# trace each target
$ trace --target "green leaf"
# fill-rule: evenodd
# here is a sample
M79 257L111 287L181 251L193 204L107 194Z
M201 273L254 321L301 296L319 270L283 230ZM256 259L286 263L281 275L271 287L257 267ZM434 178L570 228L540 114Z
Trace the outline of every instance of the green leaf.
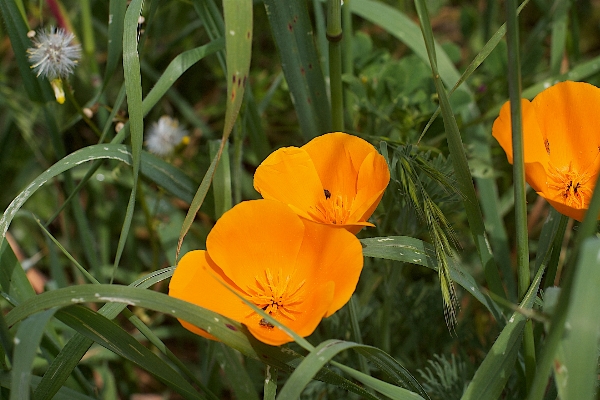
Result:
M138 22L144 0L133 0L129 5L125 15L123 42L123 66L128 108L133 164L133 184L120 235L113 267L111 283L118 266L128 235L134 211L140 165L143 140L143 117L142 96L140 63L138 53Z
M11 379L13 383L10 395L10 400L28 400L30 396L31 369L42 337L44 333L46 324L53 316L58 309L53 308L46 311L32 315L22 322L17 331L15 338L13 361L13 366Z
M60 310L56 316L59 320L68 325L83 335L122 357L126 358L152 374L172 389L188 399L198 399L202 398L189 382L188 382L177 372L150 350L142 345L116 323L100 314L81 306L70 306Z
M475 373L473 379L468 386L462 398L463 400L498 399L514 368L515 361L521 345L521 340L527 317L522 313L515 311L510 318L504 328L481 364ZM525 309L531 309L535 299L540 284L544 269L540 268L519 307Z
M86 147L68 155L49 168L30 183L9 205L0 219L0 230L2 234L0 241L2 243L9 226L16 213L33 194L49 180L67 170L86 162L101 159L116 159L131 165L133 158L131 151L125 145L111 144L100 144ZM141 172L172 193L187 201L191 201L192 197L193 185L191 179L174 167L152 155L142 153L142 161ZM2 279L2 273L0 273L0 284L3 284Z
M363 251L363 256L393 260L420 265L438 271L435 251L432 246L418 239L404 236L392 236L388 237L381 237L362 239ZM448 263L452 280L460 285L484 305L495 317L498 321L502 320L501 312L489 296L481 292L475 280L468 272L463 269L452 258L448 258Z
M225 123L220 147L201 183L193 199L181 229L176 254L176 260L178 260L183 241L193 222L197 213L201 206L215 174L215 170L239 112L243 98L250 67L252 36L252 0L223 0L226 37L227 93Z
M305 1L292 1L264 0L265 7L286 80L290 91L303 137L307 141L319 135L329 132L331 128L331 120L329 102L327 98L326 86L315 46L310 19Z
M20 304L9 312L6 316L6 322L10 326L38 312L54 307L64 307L84 303L121 303L116 306L134 305L163 313L182 319L207 331L217 337L228 346L248 356L283 370L291 371L294 365L301 359L300 355L286 347L275 347L269 346L257 340L239 323L228 319L211 311L164 294L136 287L128 287L119 285L92 284L81 285L58 289L40 294ZM337 385L368 398L374 398L370 393L349 381L328 370L323 370L315 377L328 383Z
M92 340L78 334L76 334L64 347L50 365L36 389L34 396L36 400L47 400L52 399L54 395L62 386L92 344ZM150 274L137 280L130 285L135 287L148 288L156 283L168 278L173 274L174 268L166 268ZM124 309L126 305L121 303L109 303L100 308L98 313L109 319L113 319Z
M596 238L589 238L582 244L581 253L573 287L572 296L568 311L565 332L561 345L563 357L556 357L554 366L555 370L563 375L565 385L564 392L559 392L562 400L573 400L596 399L598 356L597 351L600 334L600 284L600 241Z
M291 375L278 395L278 399L286 399L299 398L302 392L306 386L319 370L336 355L342 351L352 348L367 356L368 358L378 360L376 366L386 366L386 372L390 371L390 365L397 364L393 362L389 363L392 358L377 348L334 339L323 342L318 346L305 358ZM400 387L397 387L392 391L396 393L393 398L402 399L424 399L420 395ZM418 391L425 396L425 398L429 398L425 392L416 381L406 370L400 368L404 376L408 376L410 383L409 388ZM387 383L375 379L366 384L376 390L382 390L382 393L390 389ZM400 383L406 384L405 379L400 379ZM384 363L380 362L383 360L387 361ZM386 356L382 358L382 354Z

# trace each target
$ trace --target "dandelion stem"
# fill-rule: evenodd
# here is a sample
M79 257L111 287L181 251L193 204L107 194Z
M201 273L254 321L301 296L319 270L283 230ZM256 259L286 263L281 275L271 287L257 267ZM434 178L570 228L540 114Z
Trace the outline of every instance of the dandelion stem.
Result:
M98 138L102 137L102 133L96 125L84 112L81 106L76 99L70 87L69 83L65 81L63 86L64 86L65 95L74 107L83 120L90 128L95 133Z

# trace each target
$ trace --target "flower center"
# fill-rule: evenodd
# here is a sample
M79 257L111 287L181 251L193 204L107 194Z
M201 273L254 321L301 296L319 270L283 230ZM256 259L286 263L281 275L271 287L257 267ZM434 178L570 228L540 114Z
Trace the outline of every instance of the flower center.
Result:
M255 278L255 286L248 286L249 300L275 318L281 316L295 321L295 314L300 314L299 305L304 301L304 294L302 289L305 283L305 279L296 284L293 281L293 274L284 277L281 267L277 274L273 274L269 268L266 268L264 276L257 275ZM272 324L268 323L265 319L261 319L258 325L269 328L273 328Z
M557 190L559 195L567 206L578 208L586 208L593 191L588 183L590 179L590 174L586 172L581 173L572 169L571 164L565 167L558 168L549 163L549 168L548 175L551 181L547 183L549 188Z
M338 195L332 194L329 190L325 189L324 192L324 198L321 198L318 203L312 209L309 213L317 221L328 224L345 224L350 214L350 209L352 204L352 200L348 200L347 196Z

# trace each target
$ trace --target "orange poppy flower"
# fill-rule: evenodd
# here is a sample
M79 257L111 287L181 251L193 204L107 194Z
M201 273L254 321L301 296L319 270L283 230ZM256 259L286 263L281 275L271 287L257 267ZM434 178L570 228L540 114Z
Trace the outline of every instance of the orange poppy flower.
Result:
M257 169L254 176L254 187L266 199L274 199L287 204L301 217L315 222L343 227L355 234L365 226L375 226L367 221L377 206L390 179L389 169L385 160L372 145L360 138L340 132L336 132L319 136L300 148L292 147L282 148L274 152L265 159Z
M227 288L227 286L301 336L309 336L324 317L330 316L349 300L356 287L363 264L362 248L360 243L352 233L301 219L286 204L271 200L255 200L240 203L222 216L208 235L205 251L199 250L187 253L180 261L172 277L169 288L169 295L206 308L246 325L251 333L258 339L270 345L280 345L293 340L288 334L270 324ZM207 332L185 321L179 320L184 327L204 337L217 339Z
M527 182L559 212L580 221L588 208L600 168L600 135L598 131L597 113L600 108L600 89L587 83L566 81L555 85L539 93L532 102L522 98L522 117L524 152L525 172ZM508 101L502 108L493 126L493 135L498 141L506 153L509 162L513 162L510 109Z

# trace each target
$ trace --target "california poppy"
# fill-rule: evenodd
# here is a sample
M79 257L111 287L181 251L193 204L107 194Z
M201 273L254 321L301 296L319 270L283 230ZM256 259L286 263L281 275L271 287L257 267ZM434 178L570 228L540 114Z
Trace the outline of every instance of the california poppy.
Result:
M302 219L283 203L271 200L255 200L240 203L223 215L217 222L207 237L206 250L191 251L181 259L172 277L169 288L169 295L198 305L245 324L256 338L268 344L279 345L293 340L290 336L264 319L225 286L230 288L301 336L309 336L324 317L330 316L349 300L356 287L363 264L362 246L355 236L343 229L336 229ZM195 333L213 339L217 339L207 332L180 319L183 326Z
M525 172L527 182L560 213L581 221L589 205L600 167L600 139L597 117L600 106L600 89L587 83L566 81L555 85L543 91L531 101L521 99ZM509 162L513 162L510 107L508 101L503 106L493 126L493 135L498 141L506 153Z
M377 206L390 179L390 175L386 161L372 145L360 138L340 132L336 132L319 136L300 148L292 147L282 148L269 155L258 167L254 176L254 187L266 199L274 199L287 204L301 217L315 222L343 227L355 234L365 226L375 226L367 221Z

